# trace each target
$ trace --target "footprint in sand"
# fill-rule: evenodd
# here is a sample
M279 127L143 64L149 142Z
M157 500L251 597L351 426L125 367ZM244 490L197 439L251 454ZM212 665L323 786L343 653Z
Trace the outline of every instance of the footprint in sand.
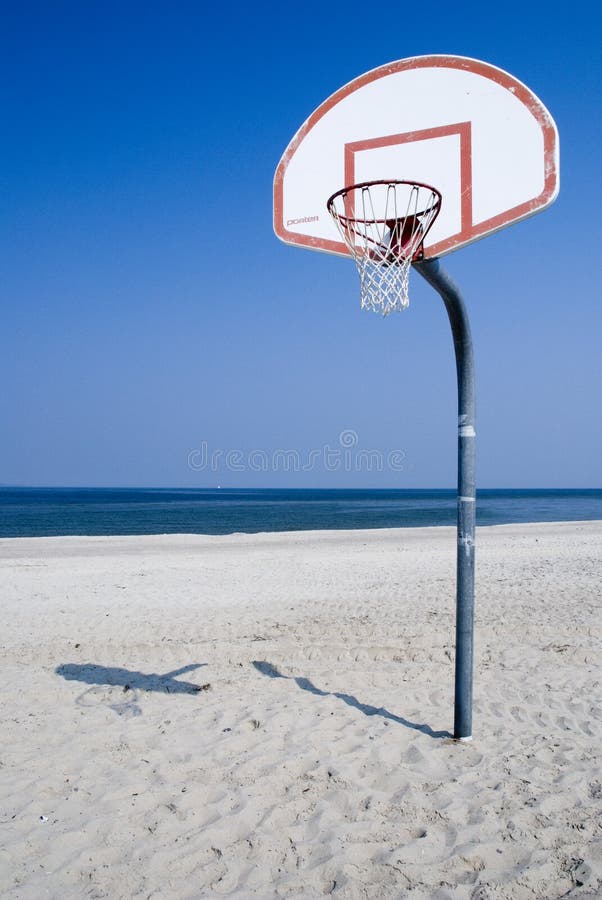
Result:
M89 688L77 697L75 702L77 706L88 708L99 706L107 706L118 715L128 718L132 718L141 715L142 711L137 702L137 691L130 689L126 691L122 688L97 686Z

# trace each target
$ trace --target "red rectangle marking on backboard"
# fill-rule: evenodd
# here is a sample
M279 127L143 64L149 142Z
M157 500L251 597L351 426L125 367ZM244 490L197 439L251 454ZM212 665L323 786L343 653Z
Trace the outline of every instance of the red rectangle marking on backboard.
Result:
M467 121L444 126L397 134L346 143L344 149L345 186L355 185L355 153L391 146L435 139L454 135L458 135L460 140L460 187L461 191L460 210L461 227L456 239L460 240L467 237L472 227L472 194L471 123ZM437 245L429 249L436 254Z

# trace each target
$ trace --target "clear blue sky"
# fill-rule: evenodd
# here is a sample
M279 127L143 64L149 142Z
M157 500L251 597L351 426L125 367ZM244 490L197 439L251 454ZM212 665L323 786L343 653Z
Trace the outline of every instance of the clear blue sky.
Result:
M221 4L217 3L22 3L4 7L0 57L3 119L0 288L2 301L0 483L30 485L453 487L455 482L456 394L452 344L443 304L414 273L410 310L384 320L359 310L357 277L352 262L281 245L272 233L272 178L281 153L300 124L334 90L370 68L415 54L450 53L480 58L509 71L536 92L556 119L560 133L561 185L559 200L545 212L446 258L445 266L464 291L472 322L478 377L478 482L481 487L602 487L602 305L600 301L599 27L596 5L562 6L549 13L544 3L469 4L402 4ZM192 470L188 456L197 448L265 452L337 447L344 428L357 433L357 448L403 451L403 470L353 473L316 467L307 473Z

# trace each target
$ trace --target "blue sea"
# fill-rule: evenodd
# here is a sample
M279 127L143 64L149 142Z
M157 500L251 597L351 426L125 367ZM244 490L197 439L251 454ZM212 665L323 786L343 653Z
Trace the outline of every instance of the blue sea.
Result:
M124 535L178 533L221 534L297 530L378 528L454 525L456 520L456 494L454 490L247 489L119 489L97 488L17 488L0 488L0 537L79 535ZM602 520L602 490L489 490L478 491L477 524L482 525L527 522Z

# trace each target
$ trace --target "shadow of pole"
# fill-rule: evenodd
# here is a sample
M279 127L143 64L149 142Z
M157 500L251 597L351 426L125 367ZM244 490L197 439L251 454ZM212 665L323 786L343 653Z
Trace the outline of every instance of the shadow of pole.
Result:
M384 708L361 703L358 699L351 695L343 693L324 691L315 686L308 678L283 675L275 666L265 661L252 661L254 668L266 677L284 679L294 681L299 688L315 695L324 697L333 696L368 716L378 716L424 734L434 739L452 738L452 734L446 730L434 731L429 725L416 723L395 714Z

